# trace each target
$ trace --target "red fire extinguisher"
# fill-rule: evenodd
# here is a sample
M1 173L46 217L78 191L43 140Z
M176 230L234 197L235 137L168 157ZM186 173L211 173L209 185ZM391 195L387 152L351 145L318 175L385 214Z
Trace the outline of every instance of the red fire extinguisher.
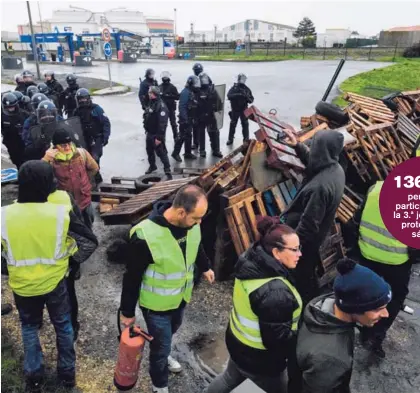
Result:
M118 310L118 317L117 321L119 334L119 340L120 342L118 359L115 370L114 377L114 386L121 391L127 391L133 388L137 382L142 356L146 341L150 341L154 338L139 327L135 326L128 327L121 331L120 320L120 310Z

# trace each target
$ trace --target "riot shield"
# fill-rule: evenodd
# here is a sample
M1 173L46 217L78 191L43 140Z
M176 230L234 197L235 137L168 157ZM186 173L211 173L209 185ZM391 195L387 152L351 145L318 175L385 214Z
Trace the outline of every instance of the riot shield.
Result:
M49 146L52 140L53 135L56 130L61 129L67 130L70 134L73 141L77 147L81 147L86 149L86 145L83 133L81 122L79 117L72 117L70 118L61 120L55 123L48 124L44 125L37 125L31 128L30 131L31 138L34 146L38 148L40 147Z
M218 96L218 105L217 110L215 113L215 117L217 125L217 129L220 130L223 128L224 114L224 108L226 92L226 84L222 84L224 85L215 85L215 90Z

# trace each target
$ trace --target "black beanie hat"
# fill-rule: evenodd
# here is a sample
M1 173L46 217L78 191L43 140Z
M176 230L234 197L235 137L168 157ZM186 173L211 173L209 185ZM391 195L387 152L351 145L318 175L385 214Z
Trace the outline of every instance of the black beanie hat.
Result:
M71 143L72 141L71 135L70 134L67 130L63 129L57 129L53 135L52 142L54 146L61 144Z
M334 282L334 291L336 304L338 308L344 312L351 314L362 314L365 312L375 310L386 305L391 301L392 295L390 286L384 279L371 270L358 264L354 261L348 258L344 258L338 261L337 266L338 275Z

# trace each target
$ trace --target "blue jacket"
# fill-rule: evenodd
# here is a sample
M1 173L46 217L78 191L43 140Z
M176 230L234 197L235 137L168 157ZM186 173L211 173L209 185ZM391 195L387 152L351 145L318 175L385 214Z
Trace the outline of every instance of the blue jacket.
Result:
M25 120L23 127L22 134L22 139L24 143L25 147L31 146L33 143L30 133L30 129L38 124L37 114L33 113ZM63 120L62 116L57 115L56 120L57 121Z
M95 134L101 135L104 143L107 143L110 136L111 130L111 126L109 118L105 114L103 108L97 104L93 103L91 105L91 110L89 114L89 119L85 119L82 112L81 108L76 108L73 113L73 116L79 116L81 119L82 126L85 132L86 123L91 123L91 127L97 129L93 131L95 135L87 135L93 137L99 136Z
M186 87L182 91L180 95L179 104L179 123L182 124L192 123L196 114L198 106L198 101L196 95L193 91Z
M138 96L143 110L145 110L149 102L148 91L149 93L149 88L152 86L158 86L158 82L154 79L152 80L145 78L141 81Z

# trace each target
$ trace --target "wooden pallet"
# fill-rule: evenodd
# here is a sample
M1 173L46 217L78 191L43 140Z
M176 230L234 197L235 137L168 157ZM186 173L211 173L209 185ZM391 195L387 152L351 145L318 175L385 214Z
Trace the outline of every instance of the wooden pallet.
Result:
M258 193L243 199L240 201L225 209L225 216L231 237L234 244L235 250L238 256L248 249L252 243L259 240L259 234L257 229L256 218L257 215L267 215L266 209L262 199L262 193Z
M397 131L403 145L407 154L410 156L413 149L417 141L420 136L420 126L417 126L405 115L400 112L396 126Z
M354 215L361 205L363 201L359 196L352 191L349 187L345 186L344 193L336 214L341 223L346 224L349 220L353 218Z
M351 106L351 110L356 113L363 117L371 123L375 123L392 122L395 120L395 114L380 100L367 97L363 96L353 93L347 93L344 95L344 99L356 105Z

